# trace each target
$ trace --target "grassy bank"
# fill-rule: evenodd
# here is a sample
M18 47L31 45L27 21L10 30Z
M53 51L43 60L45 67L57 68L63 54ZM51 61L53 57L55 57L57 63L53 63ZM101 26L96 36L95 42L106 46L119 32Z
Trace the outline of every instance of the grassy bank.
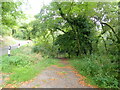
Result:
M40 54L32 53L31 50L32 47L30 46L24 46L18 49L14 49L16 50L11 51L11 56L9 57L6 55L5 55L1 57L2 59L2 73L10 73L9 79L10 77L10 79L6 81L6 84L15 84L25 81L29 80L33 78L43 70L47 67L51 65L56 65L58 64L58 60L54 59L46 59L41 57Z
M0 48L3 47L15 44L16 43L14 38L10 36L3 36L5 37L0 36Z
M92 55L88 56L85 56L84 58L84 56L80 58L75 59L71 59L70 61L71 65L75 67L76 70L81 74L87 77L86 81L92 85L96 85L100 87L101 88L118 88L118 82L117 78L118 74L117 72L118 66L117 62L116 64L117 57L112 55L107 56L106 54L106 56L102 55Z

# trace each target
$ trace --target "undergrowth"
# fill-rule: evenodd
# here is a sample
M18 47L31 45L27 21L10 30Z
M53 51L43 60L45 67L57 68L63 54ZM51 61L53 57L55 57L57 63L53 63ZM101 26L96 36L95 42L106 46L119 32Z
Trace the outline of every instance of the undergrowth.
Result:
M6 84L13 84L29 80L33 78L43 70L47 67L51 65L56 65L58 64L59 66L58 61L59 60L55 59L42 58L40 54L38 53L39 54L33 53L31 51L31 46L23 46L18 49L17 49L11 51L11 55L10 57L6 55L5 55L1 57L2 59L2 64L1 62L2 66L1 64L2 73L10 73L10 77L9 75L10 80L8 80L7 79Z
M91 55L89 56L85 56L84 58L84 56L80 58L75 59L71 59L70 61L71 65L75 67L76 71L77 69L79 73L87 77L87 82L91 83L91 84L99 86L101 88L118 88L118 78L117 80L118 76L118 63L117 65L116 61L118 58L117 56L109 55Z

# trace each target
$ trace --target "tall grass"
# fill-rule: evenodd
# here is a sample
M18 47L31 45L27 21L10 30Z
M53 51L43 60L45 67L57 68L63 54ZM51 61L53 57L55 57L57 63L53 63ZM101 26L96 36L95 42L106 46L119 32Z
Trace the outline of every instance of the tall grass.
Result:
M85 76L89 79L89 81L88 79L89 83L96 85L97 85L102 88L118 88L118 79L117 81L118 73L118 63L117 65L116 61L118 58L117 56L109 55L110 56L106 55L108 56L102 55L92 55L90 56L85 56L84 58L84 56L79 59L71 59L70 61L71 65L72 65L77 69L79 73Z

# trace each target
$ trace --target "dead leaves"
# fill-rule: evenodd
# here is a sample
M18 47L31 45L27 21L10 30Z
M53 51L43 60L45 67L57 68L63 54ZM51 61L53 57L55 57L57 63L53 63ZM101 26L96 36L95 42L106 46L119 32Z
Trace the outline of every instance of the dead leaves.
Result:
M80 78L78 80L79 84L80 84L84 86L87 86L93 88L99 88L96 86L94 86L86 83L85 81L86 77L84 76L83 76L76 71L76 69L71 66L68 66L60 67L56 65L52 65L53 67L60 68L67 68L73 70L69 72L71 72L75 73L76 76ZM67 73L60 72L56 72L57 75L63 76L67 74ZM69 63L67 61L63 60L61 61L64 63Z
M28 84L34 81L34 79L31 80L19 83L22 84Z
M84 76L83 76L76 71L70 71L76 74L75 75L79 77L78 81L79 83L80 84L84 86L86 86L94 88L99 88L96 86L94 86L86 83L85 81L86 77Z
M3 80L7 81L11 79L10 78L8 77Z
M27 81L15 84L9 84L5 85L5 88L16 88L21 85L23 84L27 84L31 83L34 79ZM13 82L16 83L16 81Z
M17 88L17 85L15 84L8 84L3 88Z
M58 79L54 78L49 78L51 79L47 79L53 81Z

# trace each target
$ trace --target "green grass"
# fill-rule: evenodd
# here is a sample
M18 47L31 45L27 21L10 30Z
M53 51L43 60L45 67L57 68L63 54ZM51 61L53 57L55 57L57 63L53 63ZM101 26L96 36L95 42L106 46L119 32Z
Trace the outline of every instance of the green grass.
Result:
M15 73L10 76L11 80L11 81L15 81L20 82L29 80L33 78L39 73L47 67L51 65L57 64L57 60L50 59L46 59L44 60L43 60L37 64L29 66L28 66L17 68L14 69Z
M57 63L57 66L60 67L65 67L65 65L61 63Z
M109 56L105 55L107 56L103 55L90 55L92 56L87 56L79 58L73 59L70 60L71 65L74 66L77 71L81 74L87 77L86 81L92 85L96 85L100 87L101 88L118 88L118 79L117 81L118 73L116 71L118 67L118 65L115 61L117 60L117 56L107 55ZM112 61L114 62L111 62Z
M10 84L19 83L20 82L29 80L33 78L43 70L47 67L51 65L58 65L56 64L60 65L59 64L57 59L47 59L49 58L43 59L39 54L33 53L31 51L31 46L23 46L23 47L11 51L12 56L8 57L9 56L5 55L1 57L2 59L2 72L5 73L13 73L11 74L10 75L10 80L6 82L6 84Z

